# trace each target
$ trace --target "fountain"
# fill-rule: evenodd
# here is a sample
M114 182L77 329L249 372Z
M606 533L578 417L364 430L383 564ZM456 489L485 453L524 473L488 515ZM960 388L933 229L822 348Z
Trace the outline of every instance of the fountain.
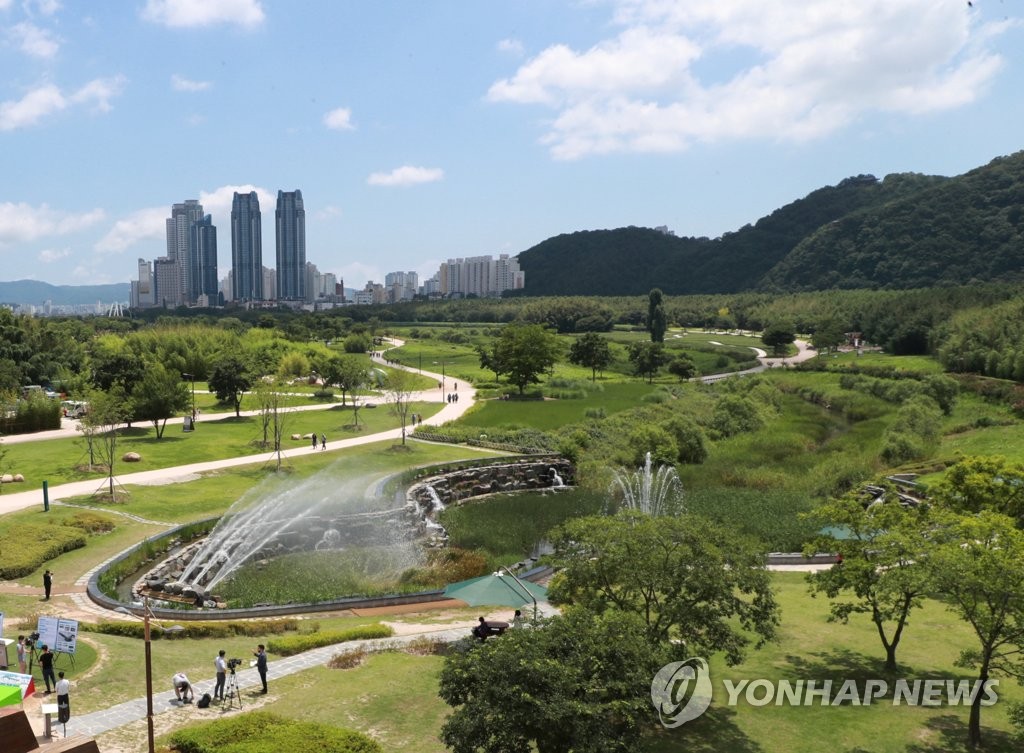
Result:
M209 592L247 562L303 551L336 551L359 546L385 546L391 551L396 567L409 567L421 561L420 550L414 540L414 526L408 520L405 506L380 510L385 498L366 499L367 479L351 479L340 484L335 474L328 470L297 484L279 481L263 485L255 493L242 498L234 504L167 587L171 593L202 589Z
M651 453L647 451L644 466L631 473L615 471L611 491L621 490L624 508L640 511L654 516L669 515L676 515L684 511L682 486L676 471L671 465L660 465L655 472L652 467Z
M556 468L552 467L549 470L552 479L551 486L555 488L561 488L565 486L563 478L559 475Z

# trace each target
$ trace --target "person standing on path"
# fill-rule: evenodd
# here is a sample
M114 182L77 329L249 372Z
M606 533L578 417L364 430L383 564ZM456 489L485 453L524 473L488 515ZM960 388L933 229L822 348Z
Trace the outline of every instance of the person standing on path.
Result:
M17 641L17 657L19 668L19 672L22 674L27 674L26 651L25 638L23 635L19 635Z
M268 691L267 678L267 657L265 652L265 648L263 644L258 644L257 649L254 653L256 656L256 667L262 683L262 688L261 693L265 695Z
M321 440L321 450L325 452L327 444L326 435L322 433L320 438Z
M58 722L66 725L70 717L70 705L69 701L70 687L70 682L65 677L65 673L61 671L55 687L57 697L58 713Z
M213 695L214 699L219 698L224 701L224 692L226 680L226 676L227 668L225 656L226 654L225 650L220 650L217 657L215 659L216 683Z
M316 450L318 446L318 441L317 434L314 432L312 435L312 450Z
M51 596L52 580L52 575L51 571L47 569L44 573L43 578L43 583L45 594L44 600L49 600Z
M39 658L40 665L42 669L43 678L46 686L45 694L51 694L51 681L54 686L58 683L54 671L53 665L54 659L54 654L49 650L48 645L43 644Z

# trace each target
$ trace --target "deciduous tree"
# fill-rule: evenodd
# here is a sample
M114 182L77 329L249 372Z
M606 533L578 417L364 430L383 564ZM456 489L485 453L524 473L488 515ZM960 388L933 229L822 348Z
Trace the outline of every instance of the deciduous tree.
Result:
M219 401L231 404L236 412L236 417L240 416L240 406L244 393L251 388L255 380L255 375L250 371L248 359L237 353L228 352L221 355L214 364L208 382L211 388Z
M596 373L605 369L611 364L613 359L610 345L606 339L594 332L588 332L575 340L570 347L568 359L571 363L592 369L592 381L596 381Z
M561 345L556 335L539 325L512 324L502 329L493 346L491 368L508 379L522 394L526 385L540 382L540 375L551 369L557 361L561 350Z
M163 437L167 419L187 410L190 405L190 396L187 385L182 381L179 373L170 371L160 363L150 363L147 368L144 377L135 387L131 396L134 418L140 421L152 421L157 440Z

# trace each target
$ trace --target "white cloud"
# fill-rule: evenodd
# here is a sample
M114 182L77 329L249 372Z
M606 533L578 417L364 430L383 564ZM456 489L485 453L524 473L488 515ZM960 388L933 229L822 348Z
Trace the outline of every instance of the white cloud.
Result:
M170 214L170 207L154 207L136 211L116 222L107 234L102 237L94 246L95 250L105 253L119 253L142 241L164 239L166 232L166 220Z
M507 38L499 41L496 48L501 52L511 54L515 56L521 56L524 52L524 48L522 43L520 40L512 38Z
M50 16L54 15L61 7L59 0L27 0L24 4L27 11L31 12L33 9L41 15ZM4 3L0 1L0 8L4 7Z
M246 27L259 26L265 19L265 14L260 0L148 0L142 12L142 16L145 20L175 28L207 26L219 24L233 24Z
M71 255L71 251L67 247L62 249L46 249L39 252L37 256L38 260L44 264L52 264L62 259L67 258Z
M401 166L389 172L375 172L368 177L367 184L377 186L407 186L440 181L445 176L442 168L428 168L412 166Z
M18 41L20 49L25 53L33 57L44 59L50 59L56 56L60 47L60 40L49 31L26 21L13 25L10 29L10 36Z
M177 74L171 75L171 85L174 90L186 92L198 92L207 90L212 87L212 82L206 81L198 81L187 79Z
M268 211L273 212L276 207L277 194L266 189L250 184L242 185L225 185L208 192L200 191L199 200L203 207L205 212L212 215L214 219L214 224L223 224L229 226L234 193L245 194L256 191L261 213L264 218L264 226L266 226L266 216ZM273 214L269 217L273 228ZM169 208L164 214L169 217Z
M351 110L348 108L337 108L324 115L323 120L325 126L330 129L335 130L353 130L354 126L351 122Z
M991 48L991 39L1007 27L1006 23L985 25L959 0L867 0L839 5L832 0L808 0L796 4L779 0L717 0L712 3L685 3L662 0L615 0L614 22L622 27L618 34L581 51L555 44L527 61L511 76L493 83L487 94L489 101L540 104L557 112L542 140L556 158L571 159L601 153L679 151L696 142L756 139L800 141L823 137L878 112L918 115L964 106L981 97L1004 63Z
M96 110L104 112L111 109L110 100L122 91L125 81L123 77L120 76L108 79L94 79L77 90L66 94L53 84L44 85L28 92L19 100L0 102L0 131L8 131L31 126L48 116L76 105L91 106Z
M23 202L19 203L3 202L0 206L0 245L29 242L40 238L63 235L80 231L95 224L104 218L104 211L97 209L82 213L72 213L55 210L45 204L35 207Z

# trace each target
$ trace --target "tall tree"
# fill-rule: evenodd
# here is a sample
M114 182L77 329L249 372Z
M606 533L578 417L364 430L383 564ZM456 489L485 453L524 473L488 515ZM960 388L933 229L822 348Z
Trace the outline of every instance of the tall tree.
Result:
M115 499L114 481L115 475L115 465L118 458L117 449L121 424L125 423L130 414L129 400L118 384L106 393L98 391L92 395L89 412L80 420L83 424L89 426L95 433L95 443L101 462L107 466L108 476L108 489L111 501Z
M648 311L646 325L653 343L662 343L668 326L666 314L663 301L663 294L660 289L654 288L649 292Z
M219 402L232 404L236 412L236 417L240 417L240 405L245 392L251 388L255 380L255 375L250 371L248 359L242 355L234 352L226 352L221 355L214 364L208 382Z
M540 325L511 324L502 329L494 344L492 352L492 368L498 373L504 376L523 393L527 384L540 382L540 375L551 369L557 361L561 350L561 346L557 336Z
M691 379L696 376L698 372L694 363L690 357L684 354L681 354L674 357L668 364L668 370L682 382Z
M830 502L816 509L813 517L845 531L844 537L821 536L808 546L806 552L831 551L841 554L841 561L832 568L807 575L811 593L822 593L832 599L829 620L847 623L851 614L867 614L873 622L886 654L885 667L891 671L897 668L896 653L912 610L919 607L929 585L926 565L928 542L925 532L926 518L925 508L905 509L890 492L891 500L867 505L856 495L852 494Z
M410 411L415 382L415 375L403 369L393 369L387 376L384 383L384 389L387 400L391 406L392 411L400 421L402 445L406 445L406 427Z
M939 513L936 517L941 525L934 533L937 544L927 563L937 589L945 598L949 609L968 624L976 638L975 647L962 652L957 664L976 669L978 681L985 687L992 675L999 674L1020 680L1024 677L1024 580L1024 535L1007 516L988 511L963 517L951 513ZM980 716L986 694L978 692L971 703L968 726L968 745L973 748L982 743Z
M651 713L649 693L638 691L649 686L658 669L680 654L679 647L648 641L639 616L612 610L600 614L572 608L566 614L543 621L533 630L514 630L476 647L449 652L441 673L439 696L455 709L442 725L441 740L455 753L522 753L533 749L540 753L603 752L635 750Z
M681 640L690 656L724 652L728 663L739 662L753 639L758 647L774 637L779 617L764 560L764 552L733 532L728 533L710 521L688 515L654 517L630 510L615 515L574 519L555 531L556 562L564 569L551 586L551 600L572 603L597 612L612 609L634 613L643 619L648 636L655 641Z
M592 381L596 381L596 373L605 369L611 364L613 359L610 345L606 339L594 332L588 332L575 340L570 347L568 359L571 363L592 369Z
M653 383L653 378L658 371L667 361L663 344L654 342L634 342L629 347L628 354L629 360L633 363L635 372L640 377L646 377L649 383Z
M135 387L131 396L134 417L140 421L152 421L157 439L162 439L167 419L189 409L190 397L186 384L182 382L178 373L170 371L160 363L149 363L143 378Z
M787 346L795 341L795 334L793 324L781 321L776 321L768 324L763 331L761 340L763 344L773 349L773 353L777 356L781 356L785 354Z

